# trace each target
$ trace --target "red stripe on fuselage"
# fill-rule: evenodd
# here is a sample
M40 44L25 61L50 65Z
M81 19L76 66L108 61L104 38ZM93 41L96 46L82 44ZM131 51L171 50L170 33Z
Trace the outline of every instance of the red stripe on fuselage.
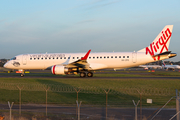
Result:
M54 65L53 68L53 73L55 76L55 69L56 65Z

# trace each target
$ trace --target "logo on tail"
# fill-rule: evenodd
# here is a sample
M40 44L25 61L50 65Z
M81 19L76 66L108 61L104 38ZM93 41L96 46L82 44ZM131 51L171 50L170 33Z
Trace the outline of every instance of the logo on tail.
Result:
M139 52L144 52L147 56L148 54L152 56L154 60L160 60L160 55L158 55L168 51L170 41L172 33L173 25L168 25L163 28L163 29L154 40L150 45L150 46L147 47L138 51Z
M160 50L159 54L160 52L161 54L164 49L166 50L164 51L168 51L167 43L170 39L172 33L168 27L165 31L162 31L162 34L158 40L158 42L157 40L155 44L154 41L150 44L150 50L149 47L146 47L146 54L148 54L148 53L153 56L154 55L154 51L157 52Z

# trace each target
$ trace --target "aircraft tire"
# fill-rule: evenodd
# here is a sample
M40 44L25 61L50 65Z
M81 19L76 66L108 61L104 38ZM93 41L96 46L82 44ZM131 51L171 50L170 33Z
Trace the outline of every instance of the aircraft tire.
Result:
M19 75L22 77L24 77L24 74Z
M86 77L86 73L85 72L81 72L80 75L80 77Z
M93 77L93 73L92 72L88 72L87 75L89 77Z

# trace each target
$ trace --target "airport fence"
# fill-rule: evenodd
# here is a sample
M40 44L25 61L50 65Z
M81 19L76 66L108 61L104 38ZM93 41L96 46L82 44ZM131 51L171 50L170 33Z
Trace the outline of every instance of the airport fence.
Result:
M150 106L152 106L146 103L146 99L144 96L153 98L154 102L153 106L162 106L173 96L175 96L175 90L170 88L163 89L161 88L149 88L143 87L139 88L135 87L120 87L122 88L114 87L90 87L85 86L87 87L80 86L82 87L64 85L52 84L39 84L13 83L7 83L1 82L0 85L0 91L1 99L5 99L2 97L6 97L6 99L5 100L13 102L18 105L20 99L23 104L29 103L42 104L64 104L68 104L73 107L74 107L74 109L73 113L74 113L73 117L76 117L77 112L77 109L75 109L76 105L75 100L76 102L76 93L80 92L79 93L81 98L79 101L83 100L82 104L93 105L98 105L105 106L106 104L106 110L107 108L107 103L109 108L109 106L122 107L134 107L132 100L136 101L140 100L140 94L143 94L144 99L143 97L142 101L143 107ZM45 96L45 93L46 89L48 92L48 96L49 97ZM20 90L23 92L22 96L18 94ZM108 92L108 101L106 98L105 93ZM173 104L172 102L171 105L175 106L175 100ZM101 116L105 118L106 113ZM4 91L2 90L8 91L7 93L3 93ZM95 113L94 116L91 116L93 120L93 117L97 115ZM122 119L126 119L126 117L122 117ZM73 111L69 109L70 113ZM18 97L22 97L22 100ZM134 114L134 110L133 112L130 114ZM150 115L146 115L147 118ZM51 114L56 114L52 112ZM84 97L82 100L82 96ZM36 110L34 110L35 114ZM69 113L67 116L69 117ZM0 113L2 113L1 110ZM42 115L45 116L45 114ZM10 93L9 95L7 94ZM12 95L15 94L14 96ZM105 101L107 100L108 102ZM44 110L45 112L45 107ZM22 113L25 114L27 113ZM113 114L115 113L110 113Z

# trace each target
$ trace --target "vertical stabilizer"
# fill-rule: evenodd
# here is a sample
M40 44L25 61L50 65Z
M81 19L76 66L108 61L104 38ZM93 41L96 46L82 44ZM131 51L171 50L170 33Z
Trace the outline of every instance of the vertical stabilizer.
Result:
M152 56L158 54L168 51L169 46L172 33L173 25L166 25L163 29L154 40L149 46L145 48L138 51L139 52L145 52L146 56L148 54Z

